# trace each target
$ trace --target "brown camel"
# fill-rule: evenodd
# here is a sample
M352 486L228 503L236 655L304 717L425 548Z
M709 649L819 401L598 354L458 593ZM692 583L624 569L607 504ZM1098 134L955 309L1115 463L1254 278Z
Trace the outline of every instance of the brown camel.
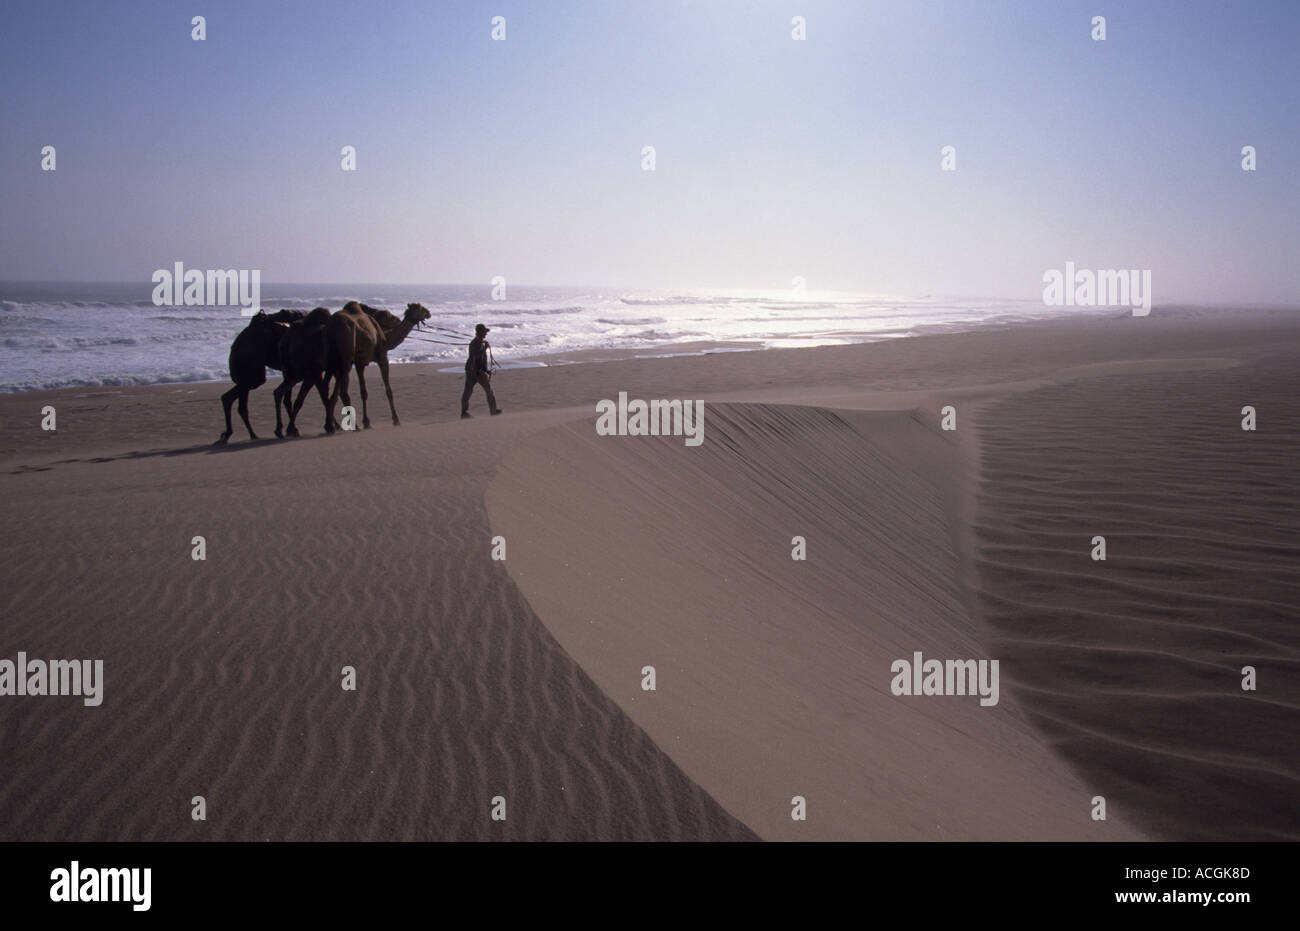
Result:
M280 363L283 380L275 390L277 423L276 436L283 437L280 406L281 402L288 417L287 436L297 436L296 419L307 393L314 387L318 390L323 404L328 411L328 379L325 373L326 352L325 331L331 313L327 308L318 307L303 318L292 323L279 343ZM303 382L296 401L291 405L293 385Z
M214 445L225 445L232 434L231 406L238 398L238 411L252 440L258 439L248 419L247 398L251 391L265 383L267 367L280 368L279 344L291 321L302 318L302 311L282 310L270 315L260 310L236 337L231 348L229 358L229 374L235 385L221 396L225 419L225 430Z
M368 394L364 378L364 367L374 360L380 370L395 426L400 424L394 404L390 385L387 353L401 343L413 328L431 316L427 308L417 303L409 303L401 320L386 311L366 307L359 302L353 301L330 317L326 326L326 378L334 378L335 383L326 406L326 431L332 433L336 429L333 414L335 401L341 393L345 407L351 405L348 389L349 369L355 368L360 386L363 408L363 428L370 428L367 405Z

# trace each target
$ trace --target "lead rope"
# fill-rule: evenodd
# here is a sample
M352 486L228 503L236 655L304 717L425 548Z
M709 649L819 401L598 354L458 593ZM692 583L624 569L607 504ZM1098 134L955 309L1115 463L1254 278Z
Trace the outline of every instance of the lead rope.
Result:
M460 347L463 343L426 336L416 336L412 334L408 334L407 339L420 341L437 344ZM456 331L447 329L438 325L428 324L425 320L417 323L415 329L423 331L426 326L432 328L435 332L440 331L439 335L447 334L455 336L464 336Z
M451 341L425 336L417 336L408 333L407 339L421 341L435 344L460 347L464 345L464 342ZM464 338L467 335L451 329L422 321L416 325L416 330L422 330L427 326L435 331ZM490 343L485 342L489 357L489 374L495 369L501 369L500 364L496 362Z
M408 335L407 339L458 347L464 347L464 343L433 338L429 337Z

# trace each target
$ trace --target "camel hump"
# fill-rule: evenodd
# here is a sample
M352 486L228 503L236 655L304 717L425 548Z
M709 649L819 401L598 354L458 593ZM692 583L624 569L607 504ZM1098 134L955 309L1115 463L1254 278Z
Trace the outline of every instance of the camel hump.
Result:
M350 365L355 354L357 317L362 315L357 301L347 303L339 312L326 317L324 323L326 372L337 373Z
M341 332L352 329L356 324L356 319L360 312L354 309L355 304L349 303L335 313L328 316L325 321L327 328L330 332Z
M331 313L327 308L321 307L317 307L310 312L304 319L304 325L311 326L323 325L330 317Z

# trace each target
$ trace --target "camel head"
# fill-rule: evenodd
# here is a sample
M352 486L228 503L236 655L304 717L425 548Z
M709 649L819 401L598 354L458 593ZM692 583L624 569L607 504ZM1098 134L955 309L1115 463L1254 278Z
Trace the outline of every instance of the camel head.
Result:
M417 326L431 317L431 312L420 303L408 303L404 316L404 320L411 321Z

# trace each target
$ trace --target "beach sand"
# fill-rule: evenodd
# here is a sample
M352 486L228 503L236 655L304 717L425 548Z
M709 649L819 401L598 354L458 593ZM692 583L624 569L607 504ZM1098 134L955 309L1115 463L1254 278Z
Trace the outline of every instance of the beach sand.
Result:
M390 426L378 373L370 369L372 431L324 437L318 400L305 401L300 440L273 439L272 379L249 399L261 440L218 447L221 384L72 389L0 397L0 467L4 522L1 657L103 658L104 704L86 708L78 697L0 696L0 840L766 839L783 840L1300 839L1297 722L1300 705L1300 494L1294 482L1300 443L1300 314L1159 308L1150 316L1063 320L850 346L612 361L512 370L494 379L503 415L457 420L460 376L415 364L391 370L402 427ZM594 404L619 396L705 400L705 443L688 448L679 437L597 437ZM920 651L926 658L999 660L1001 697L892 695L890 664ZM1258 430L1241 430L1242 406L1257 408ZM57 431L40 430L43 406L56 407ZM1258 689L1242 690L1242 667L1256 667ZM1107 560L1091 559L1094 535L1106 536ZM807 560L791 559L792 537L806 538ZM943 407L954 407L957 430L940 429ZM356 691L341 689L343 666L355 668ZM194 796L205 798L207 820L191 819ZM192 560L193 537L205 537L206 560ZM790 817L795 796L806 800L806 821ZM506 538L507 559L491 558L496 535ZM656 690L642 690L644 667L655 667Z

